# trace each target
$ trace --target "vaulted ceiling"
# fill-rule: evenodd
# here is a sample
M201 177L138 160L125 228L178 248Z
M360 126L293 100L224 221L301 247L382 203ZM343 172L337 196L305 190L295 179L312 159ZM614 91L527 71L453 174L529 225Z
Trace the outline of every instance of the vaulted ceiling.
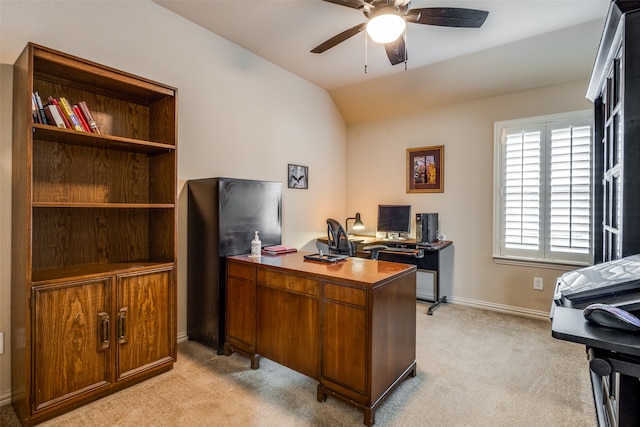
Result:
M455 7L485 10L490 12L482 28L451 28L408 23L406 36L408 53L407 70L402 63L392 67L382 46L370 41L365 42L365 32L360 33L321 54L310 53L311 49L337 34L367 20L361 11L321 0L153 0L178 15L327 90L347 123L380 119L435 106L589 78L610 0L413 0L410 8L437 7Z

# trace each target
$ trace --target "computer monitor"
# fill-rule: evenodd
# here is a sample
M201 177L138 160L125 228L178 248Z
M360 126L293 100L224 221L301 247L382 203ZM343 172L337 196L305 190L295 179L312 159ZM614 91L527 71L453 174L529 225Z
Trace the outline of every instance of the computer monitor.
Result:
M411 221L411 205L379 205L378 209L377 232L387 233L387 237L396 237L393 235L397 233L397 237L402 237L403 233L407 234L410 233Z

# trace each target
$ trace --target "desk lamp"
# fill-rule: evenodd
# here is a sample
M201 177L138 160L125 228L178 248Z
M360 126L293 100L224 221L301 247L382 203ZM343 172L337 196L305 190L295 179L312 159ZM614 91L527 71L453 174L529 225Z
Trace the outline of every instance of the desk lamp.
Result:
M354 223L352 227L353 230L360 230L364 229L365 226L361 219L360 213L356 213L356 217L350 217L346 219L345 224L347 235L349 235L348 230L348 221L350 220L354 220Z

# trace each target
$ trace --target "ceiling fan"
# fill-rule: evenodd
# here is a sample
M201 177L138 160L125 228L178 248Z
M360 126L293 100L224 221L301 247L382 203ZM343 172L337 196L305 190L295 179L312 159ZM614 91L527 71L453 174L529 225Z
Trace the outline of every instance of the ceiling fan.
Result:
M374 41L384 44L387 55L392 65L398 64L406 61L407 55L404 37L401 35L405 30L406 23L413 23L438 26L472 28L481 28L489 12L475 9L440 7L410 9L411 0L322 0L327 2L359 10L363 12L368 21L357 25L342 32L329 39L311 50L312 53L322 53L366 29L367 33ZM381 36L376 33L377 29L385 33Z

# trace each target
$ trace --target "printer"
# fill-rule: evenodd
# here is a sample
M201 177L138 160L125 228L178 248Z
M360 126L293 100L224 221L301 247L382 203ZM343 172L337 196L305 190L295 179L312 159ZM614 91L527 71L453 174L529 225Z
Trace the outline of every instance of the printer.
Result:
M591 303L600 302L615 305L623 305L630 309L640 308L640 254L578 269L564 274L559 277L556 284L550 316L552 319L555 306L559 306L582 309Z

